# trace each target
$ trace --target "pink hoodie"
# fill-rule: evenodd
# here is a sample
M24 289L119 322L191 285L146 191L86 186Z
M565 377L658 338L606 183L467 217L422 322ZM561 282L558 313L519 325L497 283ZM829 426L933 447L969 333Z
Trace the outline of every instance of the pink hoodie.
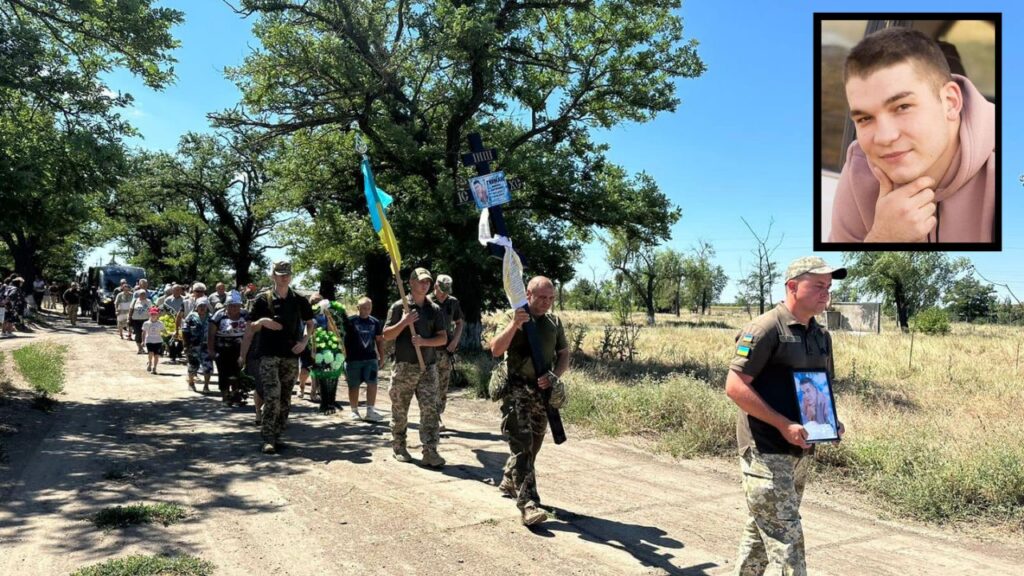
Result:
M959 150L935 191L936 196L938 225L929 236L929 242L989 243L994 241L993 232L996 178L995 131L995 106L987 101L967 78L954 74L954 78L962 89L964 101L961 117ZM872 225L880 184L871 172L865 155L855 140L848 149L846 162L841 173L833 205L830 242L862 242Z

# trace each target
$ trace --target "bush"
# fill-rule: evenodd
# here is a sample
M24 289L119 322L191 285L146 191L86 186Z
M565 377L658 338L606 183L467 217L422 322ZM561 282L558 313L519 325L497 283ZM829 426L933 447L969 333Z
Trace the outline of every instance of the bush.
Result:
M614 436L629 434L651 437L657 440L659 449L678 457L727 454L735 450L735 406L720 392L689 376L671 375L663 379L646 378L635 385L627 386L595 382L585 371L573 372L568 381L568 402L562 413L567 422L587 426L605 435Z
M155 556L133 555L121 558L109 560L103 563L83 568L73 573L72 576L207 576L213 573L213 565L209 562L189 555L177 556Z
M106 529L111 528L121 528L136 524L159 522L165 526L175 523L185 518L186 514L182 507L174 504L161 503L154 505L139 504L127 506L117 506L102 510L93 517L93 522L97 527Z
M18 369L31 386L44 398L62 392L64 384L64 366L67 347L62 345L56 345L49 343L39 343L25 346L16 350L12 354Z
M929 334L937 334L941 335L948 334L950 330L950 322L948 314L944 310L932 307L921 311L910 320L911 327L913 331Z

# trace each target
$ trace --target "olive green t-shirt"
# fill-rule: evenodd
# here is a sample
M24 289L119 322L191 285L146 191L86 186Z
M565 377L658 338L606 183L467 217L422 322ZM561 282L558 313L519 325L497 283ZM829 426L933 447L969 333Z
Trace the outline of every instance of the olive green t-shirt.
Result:
M830 379L834 376L831 335L812 318L807 326L797 320L784 304L780 303L773 309L754 319L736 335L736 343L729 369L753 377L751 386L769 406L792 421L801 422L793 370L826 370ZM740 452L752 444L762 453L782 453L799 454L802 450L786 441L782 434L772 426L740 410L737 422L737 444Z
M557 352L568 348L568 344L561 320L555 315L549 313L533 319L537 326L537 331L540 341L545 370L553 370ZM524 326L517 330L505 354L510 377L517 376L534 381L537 377L532 361L531 351ZM498 327L499 331L504 329L512 319L511 311L503 319L504 323Z
M406 296L410 310L419 312L419 318L414 324L415 331L421 337L427 339L445 331L444 315L437 304L426 298L422 306L415 304L410 296ZM418 363L415 348L412 343L410 329L404 328L395 340L395 358L397 362ZM398 324L402 319L404 312L402 301L400 300L392 304L385 328ZM420 348L425 365L435 364L436 359L435 348L424 346Z

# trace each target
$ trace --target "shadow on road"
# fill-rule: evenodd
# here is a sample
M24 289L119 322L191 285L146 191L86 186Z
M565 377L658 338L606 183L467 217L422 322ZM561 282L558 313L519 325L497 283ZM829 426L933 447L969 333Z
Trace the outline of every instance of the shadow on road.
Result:
M191 511L199 517L218 509L230 509L248 515L274 511L280 506L249 498L246 490L231 490L234 484L259 480L263 475L300 473L304 460L321 463L343 460L359 464L369 462L372 450L382 445L380 427L304 422L312 415L319 416L312 407L296 406L284 436L287 446L276 456L262 456L252 407L228 409L215 397L195 397L163 401L107 400L97 404L62 401L53 413L43 416L53 428L39 446L39 455L25 463L0 464L0 541L12 542L36 540L48 542L49 552L59 554L85 550L98 555L116 555L127 543L148 542L186 553L198 553L200 547L178 541L169 530L158 525L139 525L122 530L118 538L108 538L90 522L92 515L107 507L139 503L180 502L187 499L181 487L213 494ZM61 513L66 521L59 534L33 535L40 527L32 522L34 517Z
M538 526L532 527L531 531L540 536L553 537L555 532L575 533L583 540L613 547L631 555L645 566L657 568L668 574L690 576L707 575L706 569L716 568L718 564L710 563L686 567L677 567L670 561L676 556L661 550L666 549L682 549L685 544L667 536L667 532L659 528L604 519L576 513L552 506L551 510L562 523L548 521Z

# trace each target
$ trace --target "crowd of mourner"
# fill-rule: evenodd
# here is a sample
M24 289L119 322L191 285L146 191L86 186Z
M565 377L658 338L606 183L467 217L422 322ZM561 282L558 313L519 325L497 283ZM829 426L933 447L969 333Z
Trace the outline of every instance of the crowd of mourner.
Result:
M298 384L298 396L319 404L320 411L331 414L345 405L335 397L339 380L348 385L347 419L380 423L386 419L376 407L378 375L391 358L389 390L393 457L400 462L416 462L407 449L408 411L415 396L420 414L419 437L424 467L441 468L446 464L438 451L448 390L465 324L459 301L452 295L452 277L416 267L408 278L408 295L390 306L384 321L371 315L373 302L365 296L356 301L356 314L347 314L343 305L315 294L304 296L291 287L291 263L283 261L272 264L269 287L262 289L251 283L232 290L219 281L211 292L203 282L168 284L155 291L144 278L133 284L123 279L113 299L118 338L134 343L138 354L146 356L146 372L152 375L167 374L160 362L186 365L187 387L193 392L211 395L211 379L216 373L220 399L226 407L245 406L251 396L264 454L277 453ZM516 499L525 525L540 523L548 516L541 508L533 467L547 428L545 404L564 402L564 387L558 379L569 368L569 351L559 318L548 313L555 298L552 281L539 276L530 281L527 295L545 347L544 357L550 371L535 374L530 347L522 328L530 317L523 309L509 315L490 345L495 358L504 357L491 382L492 398L502 399L502 431L508 436L511 453L499 488L504 495ZM12 274L0 288L0 307L5 338L38 308L62 311L71 327L77 326L83 288L74 282L65 287L39 279L28 290L22 278ZM544 399L542 391L551 388L551 400ZM365 402L360 403L360 390L365 387Z

